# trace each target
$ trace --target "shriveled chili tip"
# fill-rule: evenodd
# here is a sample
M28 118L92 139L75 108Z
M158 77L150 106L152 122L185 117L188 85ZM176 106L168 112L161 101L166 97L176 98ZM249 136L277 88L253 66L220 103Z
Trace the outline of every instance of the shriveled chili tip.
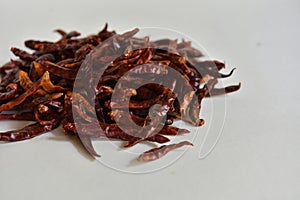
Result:
M215 88L210 91L206 96L214 96L221 95L237 91L238 90L241 88L241 83L240 83L237 85L228 86L224 88Z

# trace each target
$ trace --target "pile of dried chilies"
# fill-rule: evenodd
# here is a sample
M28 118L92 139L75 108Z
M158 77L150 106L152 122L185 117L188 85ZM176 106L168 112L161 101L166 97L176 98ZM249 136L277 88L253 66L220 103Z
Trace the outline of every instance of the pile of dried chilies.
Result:
M77 38L81 34L75 31L67 33L62 30L56 30L62 37L56 42L28 40L24 45L34 52L30 53L16 48L11 48L12 53L19 58L3 65L0 69L0 120L24 120L36 122L22 129L0 133L0 141L14 142L29 139L50 131L62 125L65 133L80 136L81 141L89 152L97 156L90 139L99 136L127 141L126 148L143 141L166 143L170 141L167 136L171 136L188 133L189 131L171 126L174 119L180 119L200 127L204 122L199 116L202 98L233 92L240 88L240 84L222 88L215 88L219 78L225 78L231 76L233 70L228 74L223 74L218 71L226 67L224 63L213 60L200 61L203 53L192 47L190 42L165 39L151 42L148 37L140 38L134 37L138 29L119 35L114 31L108 31L107 26L97 34L82 38ZM139 156L138 161L149 161L157 159L174 149L187 145L192 145L188 140L176 144L164 145L145 152ZM130 118L139 126L143 127L150 124L153 128L145 132L128 131L124 131L116 124L127 124L124 110L129 107ZM169 79L171 87L167 87L157 83L163 80L170 69L174 69L184 77L185 81L178 82L175 77ZM143 82L146 77L127 76L125 80L120 78L133 69L132 74L147 75L148 79L155 82L144 85L135 89L129 87ZM85 75L82 79L82 93L74 91L74 83L80 70ZM116 94L120 102L113 102L112 95L118 82L122 82L118 87L127 85L127 89ZM98 48L103 42L111 38L110 44ZM130 96L129 104L122 103L123 98ZM93 64L85 64L86 59L91 60ZM156 111L154 104L161 104ZM80 79L76 89L80 88ZM151 114L148 110L154 107ZM185 88L193 88L191 92ZM95 113L97 118L92 118ZM103 73L99 73L100 67ZM158 129L157 133L153 130Z

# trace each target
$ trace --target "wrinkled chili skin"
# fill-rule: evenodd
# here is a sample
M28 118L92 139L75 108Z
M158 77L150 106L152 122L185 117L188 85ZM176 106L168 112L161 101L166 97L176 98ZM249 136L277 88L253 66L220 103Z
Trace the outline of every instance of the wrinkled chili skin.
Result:
M5 141L12 142L25 140L30 139L42 134L50 131L58 127L59 122L55 122L50 125L46 126L43 126L38 123L34 123L36 124L29 125L19 130L9 131L8 131L4 133L0 133L0 141Z
M187 145L193 146L193 144L187 141L184 141L176 144L164 145L158 148L154 148L141 154L138 158L137 160L141 162L145 162L152 161L156 160L164 156L171 151L181 147Z
M153 142L159 144L170 142L170 137L189 133L188 130L171 126L176 118L197 126L204 125L204 120L200 118L201 103L204 98L234 92L240 89L241 85L234 85L223 88L215 88L218 79L231 77L235 69L226 74L219 72L226 67L224 63L216 60L200 60L205 55L197 49L193 48L190 41L183 41L164 39L153 41L148 37L139 38L135 36L140 30L136 29L120 34L109 30L106 23L104 28L96 34L85 37L79 37L80 33L76 31L67 32L60 29L55 30L61 37L58 41L29 40L25 41L25 46L33 51L32 53L13 47L10 51L19 58L9 62L0 67L0 120L23 120L36 122L19 130L6 131L0 134L0 141L12 142L30 139L55 129L61 124L65 133L80 137L82 143L91 155L100 156L95 150L92 144L92 138L99 137L104 137L126 141L125 147L131 147L142 141ZM186 145L192 145L188 140L179 143L166 145L152 149L141 154L137 159L142 162L156 160L173 150ZM125 132L119 125L127 126L128 122L127 115L136 125L145 128L137 131L128 125ZM77 87L84 92L73 92L74 83L79 71L85 75L78 83ZM167 78L171 69L178 72L178 76L171 78ZM117 99L113 100L112 96L116 91L122 91L116 94ZM125 98L130 98L129 105L123 102ZM106 40L107 45L100 45ZM168 83L169 88L162 84ZM129 114L125 111L129 107ZM92 63L87 65L86 60ZM26 111L19 112L20 108ZM103 71L101 77L99 71ZM142 84L153 81L149 84ZM7 111L15 113L5 113ZM97 115L97 119L92 118ZM124 78L125 74L129 75Z

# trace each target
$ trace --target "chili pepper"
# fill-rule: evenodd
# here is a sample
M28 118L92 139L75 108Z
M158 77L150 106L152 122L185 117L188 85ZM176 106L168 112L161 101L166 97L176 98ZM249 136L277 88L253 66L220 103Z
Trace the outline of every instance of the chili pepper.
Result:
M44 66L46 70L57 76L61 77L62 78L73 80L76 78L77 70L75 69L63 67L55 64L49 61L45 61L42 66Z
M39 50L40 46L45 45L53 44L53 42L44 41L28 40L24 42L25 46L30 49L35 50Z
M187 141L184 141L176 144L164 145L158 148L155 148L147 151L143 153L139 156L137 160L141 162L146 162L155 160L160 158L168 153L173 150L181 147L186 145L190 145L193 146L193 144Z
M237 85L230 86L223 88L214 88L205 96L212 96L221 95L237 91L238 90L241 88L241 83L240 83Z
M6 87L11 83L17 83L18 81L17 75L19 70L18 68L13 68L15 69L9 70L8 73L7 71L3 77L1 77L0 87L0 91L5 90L6 90Z
M20 65L23 65L18 61L11 60L11 61L3 65L0 69L1 72L5 72L3 71L8 70L20 67Z
M35 83L31 88L21 95L16 98L12 100L7 103L1 105L0 108L0 113L6 110L8 110L20 104L25 100L26 100L26 98L33 94L38 88L39 86L40 88L40 82L42 81L39 81Z
M43 126L38 123L37 123L30 125L27 126L19 130L11 131L3 132L5 133L0 133L0 141L18 141L30 139L42 134L50 131L56 128L58 128L57 127L59 123L55 122L50 125L46 126Z
M164 136L159 134L155 134L155 135L149 137L141 138L133 138L129 140L128 140L127 144L124 145L124 147L128 148L133 146L139 143L140 142L144 141L148 140L146 141L156 142L161 144L162 143L166 143L170 141L170 139Z
M0 92L0 101L6 101L11 99L17 94L18 86L16 83L10 83L12 84L8 84L6 88L9 91L5 92Z
M112 139L118 139L123 140L129 142L123 147L130 147L136 144L141 141L145 141L143 140L160 143L165 143L170 141L170 140L162 135L160 130L156 135L145 138L139 138L132 136L130 131L133 131L129 129L128 128L129 133L126 133L119 128L116 124L112 124L108 125L102 124L98 125L94 124L95 125L81 124L76 126L75 123L65 122L63 124L64 127L66 132L69 133L76 134L80 134L80 138L81 136L88 137L106 137ZM98 127L101 126L103 130L99 130ZM184 132L188 131L183 129ZM84 135L83 135L79 133L84 133ZM176 129L175 127L172 128Z
M104 40L111 37L117 33L114 31L110 31L106 30L108 29L108 25L106 22L105 26L98 34L101 39Z
M11 48L11 51L17 56L21 59L24 60L28 61L32 61L36 60L37 57L34 55L28 53L17 48L13 48L15 47Z
M0 120L18 120L33 121L35 120L35 117L33 113L31 112L22 112L24 113L14 114L0 114Z

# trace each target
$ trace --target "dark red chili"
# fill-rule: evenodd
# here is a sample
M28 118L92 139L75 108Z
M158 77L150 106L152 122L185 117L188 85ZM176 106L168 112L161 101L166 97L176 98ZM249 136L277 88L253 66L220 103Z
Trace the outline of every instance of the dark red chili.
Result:
M203 54L200 50L193 48L191 42L166 39L151 41L149 37L139 38L135 36L140 29L137 29L121 34L108 30L107 23L104 28L96 34L81 38L79 32L75 31L67 32L59 29L55 31L62 36L58 41L47 41L29 40L25 41L25 46L34 51L31 53L15 48L10 49L19 59L8 62L0 68L0 120L24 120L36 122L19 130L8 131L0 134L0 141L12 142L29 139L50 131L56 128L61 124L65 133L79 136L82 143L92 155L99 156L92 144L92 138L103 137L127 141L124 147L130 147L142 141L154 142L160 144L170 142L170 137L183 134L189 134L188 130L171 126L175 119L180 119L196 126L204 125L204 120L200 118L201 103L204 98L233 92L240 89L240 84L221 88L215 88L218 79L230 77L235 69L226 74L220 72L226 65L222 62L214 60L201 61ZM171 144L152 149L141 154L137 159L142 162L155 160L165 155L170 151L192 143L185 141L176 144ZM76 83L81 92L74 92L74 84L79 71L85 76ZM140 130L133 129L129 124L128 118L138 126ZM174 78L168 76L172 70L178 72ZM126 127L126 131L120 128L121 125ZM129 102L125 103L125 98L129 98ZM86 60L92 62L86 65Z

